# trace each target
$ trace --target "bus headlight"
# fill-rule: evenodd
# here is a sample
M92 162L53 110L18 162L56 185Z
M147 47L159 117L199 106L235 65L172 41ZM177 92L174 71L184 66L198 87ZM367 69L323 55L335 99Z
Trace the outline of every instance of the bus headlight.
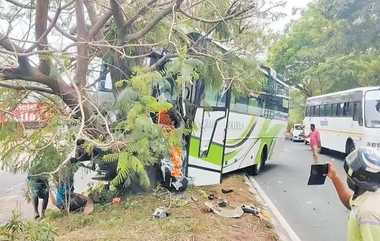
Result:
M367 142L367 146L369 147L376 148L380 148L380 143L371 142Z

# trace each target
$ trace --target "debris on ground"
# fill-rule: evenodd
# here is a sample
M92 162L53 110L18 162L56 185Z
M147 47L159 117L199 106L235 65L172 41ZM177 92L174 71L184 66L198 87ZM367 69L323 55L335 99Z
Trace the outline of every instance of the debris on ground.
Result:
M247 205L242 205L241 207L244 213L249 213L255 215L255 216L260 217L261 213L261 210L260 209L253 206Z
M214 193L210 193L208 196L209 201L210 200L214 200L216 197Z
M112 205L119 205L122 201L121 197L114 197L112 200Z
M240 218L244 213L241 207L231 208L233 207L221 207L216 203L217 204L210 202L205 202L205 205L209 208L216 214L223 217L230 218Z
M158 209L157 207L152 215L154 217L152 218L161 219L165 218L169 216L168 210L167 209L163 207L159 207Z
M223 188L221 190L223 194L227 194L233 192L233 189L229 189L225 188L227 189Z
M117 240L131 241L135 240L146 241L150 240L161 241L174 240L183 241L187 240L208 241L235 240L275 241L279 240L270 221L271 215L255 196L249 191L250 187L245 182L243 176L233 175L225 178L221 185L202 187L192 187L182 194L171 193L165 188L160 188L153 193L146 193L135 195L130 195L127 202L123 201L121 205L103 205L98 204L93 213L88 216L77 214L65 216L49 212L46 219L54 224L57 229L57 241L110 240ZM242 204L243 206L258 208L263 218L258 218L255 214L243 213ZM227 207L219 207L217 203L224 199L227 203ZM226 194L222 193L222 189L233 189L233 192ZM214 195L214 200L207 200L210 193ZM210 202L213 209L206 206L204 202ZM224 218L234 216L240 218ZM229 211L229 215L224 215Z
M227 207L228 203L228 201L224 199L219 199L217 203L219 207Z

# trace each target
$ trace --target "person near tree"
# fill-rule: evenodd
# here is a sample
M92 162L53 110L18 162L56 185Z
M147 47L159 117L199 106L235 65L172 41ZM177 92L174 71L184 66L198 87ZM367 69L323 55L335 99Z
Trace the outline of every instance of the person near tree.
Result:
M48 180L46 177L40 176L34 176L30 173L27 178L28 188L30 192L31 199L34 210L34 218L37 219L41 217L43 218L45 216L45 212L48 205L49 195L49 187ZM39 211L39 199L42 199L42 203L41 214Z

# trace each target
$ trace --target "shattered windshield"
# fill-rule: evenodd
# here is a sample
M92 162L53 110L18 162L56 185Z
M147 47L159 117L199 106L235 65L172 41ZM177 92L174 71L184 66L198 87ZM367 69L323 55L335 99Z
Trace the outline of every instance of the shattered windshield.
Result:
M380 90L375 90L371 91L368 91L365 96L365 122L367 127L372 128L380 128Z

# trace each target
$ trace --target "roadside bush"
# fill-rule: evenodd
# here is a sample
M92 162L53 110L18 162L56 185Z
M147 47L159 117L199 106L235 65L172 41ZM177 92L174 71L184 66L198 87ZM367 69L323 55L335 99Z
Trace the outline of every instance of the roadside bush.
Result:
M20 211L14 210L10 219L8 223L0 227L0 240L9 241L16 241L20 240L25 241L54 241L57 234L54 226L49 223L45 221L36 222L32 221L25 221L21 218Z

